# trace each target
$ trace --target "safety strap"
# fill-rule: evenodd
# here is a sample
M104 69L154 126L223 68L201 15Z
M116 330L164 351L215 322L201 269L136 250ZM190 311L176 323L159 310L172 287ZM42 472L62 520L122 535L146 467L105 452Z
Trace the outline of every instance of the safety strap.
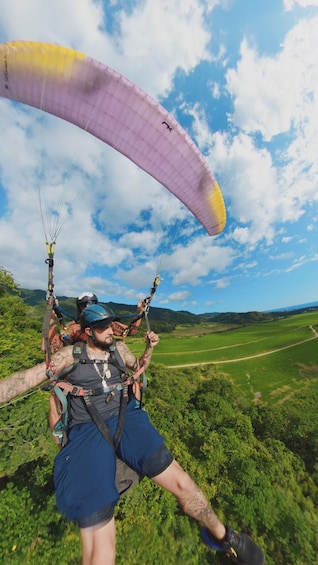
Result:
M54 381L54 385L67 392L74 396L78 396L82 397L86 396L97 396L117 390L124 390L126 386L132 384L144 371L143 365L139 370L129 377L122 383L113 384L106 387L105 388L101 387L90 389L85 389L76 385L74 385L64 380L58 380L61 378L61 374L58 375L58 379ZM74 362L68 369L66 374L66 368L63 372L64 375L68 374L74 370L76 365Z
M112 436L111 432L93 403L92 404L91 396L84 392L83 399L87 410L98 429L105 439L116 449L115 443Z
M148 332L152 331L150 329L149 319L148 316L150 308L150 304L152 300L157 288L161 281L159 274L155 278L152 285L150 290L150 294L143 300L144 307L142 312L137 315L135 315L133 319L122 333L122 337L125 338L129 335L135 335L130 332L135 326L137 331L137 322L143 318L145 318L147 330Z
M126 384L123 388L120 400L120 408L119 415L116 432L115 433L113 441L115 450L117 449L123 432L125 420L126 410L127 405L128 401L128 384Z
M63 391L58 385L54 385L53 388L53 390L56 395L60 401L61 403L61 407L60 414L63 415L67 414L68 408L67 398L65 393Z
M60 445L66 444L67 440L68 418L69 418L68 409L68 403L67 394L61 389L56 385L52 388L57 398L59 399L60 403L58 410L60 416L59 420L55 424L53 430L53 435L57 438Z
M48 369L50 367L51 357L50 345L49 338L49 334L50 324L52 317L52 313L54 306L55 301L54 290L54 282L53 284L54 275L53 266L54 268L54 263L55 241L49 244L46 240L46 246L48 254L48 258L44 261L48 266L48 285L46 299L46 309L42 329L42 349L45 353L46 365Z
M151 331L148 316L150 308L150 304L157 289L161 281L160 275L156 275L151 288L149 296L146 297L144 301L145 305L144 311L143 313L145 318L147 330L149 332Z

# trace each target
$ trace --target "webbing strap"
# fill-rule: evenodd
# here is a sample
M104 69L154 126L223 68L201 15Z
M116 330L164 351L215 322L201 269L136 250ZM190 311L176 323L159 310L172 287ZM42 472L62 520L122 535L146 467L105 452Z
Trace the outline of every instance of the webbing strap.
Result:
M161 281L160 275L158 273L155 278L153 282L152 287L150 290L150 294L144 300L145 305L144 312L145 319L146 323L147 331L150 332L151 330L148 316L150 308L150 304L157 289Z
M50 324L53 308L54 301L54 297L51 295L47 301L45 314L42 327L42 350L45 354L46 363L47 369L50 365L51 355L49 337L49 332Z
M61 415L67 413L68 407L67 399L65 394L63 392L59 386L55 385L53 388L53 390L56 395L61 403L61 409L60 411Z
M114 390L124 390L126 386L133 383L142 373L144 369L143 365L133 376L128 377L126 381L122 383L114 384L104 388L100 387L92 389L85 389L76 385L71 384L67 381L61 381L57 380L54 384L54 388L55 387L62 389L74 396L78 396L82 397L87 396L98 396L106 393L106 394ZM67 375L70 371L70 369L67 369Z
M54 293L54 269L54 262L55 242L50 243L46 240L46 246L48 254L48 258L44 261L48 266L48 278L47 299L46 310L43 323L42 330L42 350L45 352L47 369L49 368L51 359L51 355L49 337L49 331L51 318L54 304L55 300Z
M128 399L128 386L126 383L126 385L123 389L120 401L120 409L117 427L114 437L113 441L115 450L117 449L123 432L125 420L126 410Z
M82 396L87 410L98 429L105 439L114 447L113 438L110 431L108 427L105 423L102 417L92 402L91 397L86 393Z

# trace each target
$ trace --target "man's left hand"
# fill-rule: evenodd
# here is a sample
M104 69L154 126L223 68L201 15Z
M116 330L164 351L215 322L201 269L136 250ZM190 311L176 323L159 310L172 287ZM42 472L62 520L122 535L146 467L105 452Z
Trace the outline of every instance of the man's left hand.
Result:
M149 332L147 332L146 336L147 342L151 348L155 347L158 343L159 341L159 337L155 332L151 331Z

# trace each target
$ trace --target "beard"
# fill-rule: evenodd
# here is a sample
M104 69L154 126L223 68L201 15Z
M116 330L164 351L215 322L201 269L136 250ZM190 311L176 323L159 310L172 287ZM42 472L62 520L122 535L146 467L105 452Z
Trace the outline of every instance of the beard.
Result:
M93 340L94 346L101 350L106 351L107 351L113 347L114 341L113 336L106 337L104 340L100 340L96 335L94 332L92 336Z

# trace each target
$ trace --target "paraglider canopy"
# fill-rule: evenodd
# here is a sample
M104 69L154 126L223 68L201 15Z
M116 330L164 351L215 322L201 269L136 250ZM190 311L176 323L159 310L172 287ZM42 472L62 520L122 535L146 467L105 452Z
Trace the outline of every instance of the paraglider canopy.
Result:
M211 236L218 234L225 228L226 214L222 193L216 180L199 150L179 123L157 102L134 84L114 70L83 54L71 49L41 42L17 41L0 44L0 96L33 106L70 122L89 132L120 152L153 177L184 203Z

